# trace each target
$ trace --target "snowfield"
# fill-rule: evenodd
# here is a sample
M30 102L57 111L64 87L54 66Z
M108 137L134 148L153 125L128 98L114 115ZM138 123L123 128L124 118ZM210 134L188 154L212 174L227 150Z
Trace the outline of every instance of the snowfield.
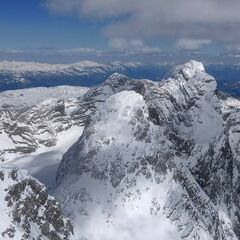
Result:
M55 146L51 147L42 147L35 152L34 153L15 156L12 161L8 161L8 165L20 169L27 169L30 174L37 179L43 183L44 183L50 192L54 191L56 184L56 175L59 164L63 155L73 143L77 141L83 130L83 127L74 126L70 129L59 133L57 142Z
M57 87L48 87L50 88L42 87L35 88L16 90L10 90L2 92L0 92L0 97L1 101L0 104L1 108L6 107L19 107L21 108L26 107L30 107L38 104L42 102L43 101L50 99L62 99L64 100L71 99L79 97L84 94L89 90L89 88L83 87L61 86Z
M49 64L45 63L29 62L19 62L11 61L13 62L5 61L0 61L0 71L5 72L14 72L18 73L29 72L54 72L63 71L72 68L76 68L80 70L84 70L85 68L100 67L104 67L105 65L90 61L84 61L72 64Z

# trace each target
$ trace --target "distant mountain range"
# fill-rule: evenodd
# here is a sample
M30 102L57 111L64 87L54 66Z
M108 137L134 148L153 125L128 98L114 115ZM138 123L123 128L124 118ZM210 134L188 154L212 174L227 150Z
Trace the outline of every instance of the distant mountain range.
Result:
M14 62L2 61L0 64L0 91L34 87L50 87L63 85L80 86L86 86L88 87L95 86L102 83L105 79L115 72L125 74L134 79L141 79L145 78L157 81L161 80L172 67L171 65L161 64L155 63L157 64L130 63L115 62L108 64L103 64L90 61L84 61L72 64L50 64L31 62ZM240 87L239 89L240 81L240 66L208 65L206 68L208 72L214 76L217 80L219 89L236 97L240 97Z
M109 64L102 64L89 61L85 61L72 64L47 64L31 62L10 62L4 61L0 63L0 91L17 89L21 88L38 87L49 87L62 85L83 86L94 86L103 82L107 77L116 72L127 74L131 77L136 78L145 78L147 77L156 80L160 80L165 73L170 67L162 65L146 65L139 63L126 63L116 62Z

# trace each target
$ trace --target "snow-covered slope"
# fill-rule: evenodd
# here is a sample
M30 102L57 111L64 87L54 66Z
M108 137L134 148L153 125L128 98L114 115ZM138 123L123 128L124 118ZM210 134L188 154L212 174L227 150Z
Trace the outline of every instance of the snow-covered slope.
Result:
M239 226L240 222L240 190L240 116L239 101L226 97L217 91L215 79L206 73L202 64L195 61L191 61L175 68L167 79L157 83L146 80L137 81L129 79L125 75L114 74L104 84L89 91L83 96L82 103L90 109L86 114L88 118L83 134L80 138L64 155L58 171L57 179L59 186L55 194L57 198L63 205L65 214L73 219L76 232L78 236L84 236L90 240L101 239L147 239L168 239L231 240L240 238Z
M78 106L78 102L81 101L81 96L88 90L87 88L63 86L62 87L48 88L38 88L10 91L0 93L0 97L1 101L0 106L0 159L3 161L9 161L14 159L20 154L28 154L45 147L51 147L56 145L59 140L59 135L75 126L82 126L81 110Z
M56 186L56 175L59 164L63 155L69 148L73 143L77 141L84 127L75 125L71 127L71 128L58 133L56 137L57 139L56 144L50 147L42 146L38 149L31 153L19 154L12 154L11 160L7 161L6 164L21 169L27 169L29 173L32 176L36 178L45 185L49 192L52 193Z
M49 196L44 186L37 180L29 176L26 171L20 171L16 169L0 166L0 234L0 239L5 240L31 240L35 239L50 240L70 240L73 233L73 228L71 222L67 219L63 217L60 206L53 197Z
M48 193L49 190L53 191L55 184L55 178L58 165L63 153L67 150L70 145L77 140L81 132L84 118L81 118L81 111L78 107L78 101L81 101L81 97L89 89L80 87L61 86L53 88L36 88L20 90L8 91L0 93L0 157L2 162L0 166L0 239L29 240L39 239L46 240L65 240L72 239L73 227L69 220L63 217L59 203L52 197ZM27 169L30 174L38 179L32 177L23 169ZM40 179L46 186L39 182Z
M25 89L17 90L10 90L2 92L0 92L0 98L1 100L0 104L0 108L19 108L30 107L36 105L45 100L50 99L59 99L66 100L80 97L90 89L85 87L62 86L57 86L59 87L42 87Z
M16 62L12 61L12 62L7 61L4 61L0 62L0 71L3 72L8 72L6 71L18 73L31 72L52 72L63 71L71 68L75 68L83 70L87 68L102 67L104 67L104 64L100 64L95 62L88 61L84 61L72 64L49 64L45 63L29 62Z

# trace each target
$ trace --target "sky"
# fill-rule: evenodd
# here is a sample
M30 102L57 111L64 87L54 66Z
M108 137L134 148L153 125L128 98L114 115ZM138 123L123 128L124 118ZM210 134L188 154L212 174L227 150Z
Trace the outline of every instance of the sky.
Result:
M0 0L0 60L20 60L48 62L72 62L80 60L117 61L115 60L132 61L160 61L194 57L211 61L238 61L240 54L240 32L239 28L240 20L240 0L234 0L153 0L52 0Z

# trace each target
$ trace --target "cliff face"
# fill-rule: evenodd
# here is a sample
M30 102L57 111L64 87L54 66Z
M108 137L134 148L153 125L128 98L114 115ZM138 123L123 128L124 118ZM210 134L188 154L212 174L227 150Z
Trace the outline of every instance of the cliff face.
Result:
M0 203L1 201L0 210L1 217L0 226L0 238L3 239L26 240L38 239L45 240L67 240L71 239L73 232L73 227L69 219L67 219L62 216L62 212L60 206L53 197L49 196L43 184L28 175L26 171L13 169L13 168L0 167Z
M103 238L109 233L117 233L117 227L124 218L125 223L137 221L142 217L150 222L154 216L156 226L170 226L156 235L163 234L164 230L173 234L173 239L183 238L188 239L240 239L240 233L238 227L240 223L239 187L240 167L240 101L226 97L217 91L215 79L206 73L202 64L191 60L189 63L176 67L169 75L167 79L157 83L146 80L138 81L132 80L122 75L114 74L102 85L87 92L83 98L82 105L89 109L85 112L86 124L82 137L65 154L59 167L57 178L59 185L56 195L63 205L65 213L72 217L75 224L84 226L81 233L93 240L95 236L91 235L91 222L98 224L97 229L104 229Z

